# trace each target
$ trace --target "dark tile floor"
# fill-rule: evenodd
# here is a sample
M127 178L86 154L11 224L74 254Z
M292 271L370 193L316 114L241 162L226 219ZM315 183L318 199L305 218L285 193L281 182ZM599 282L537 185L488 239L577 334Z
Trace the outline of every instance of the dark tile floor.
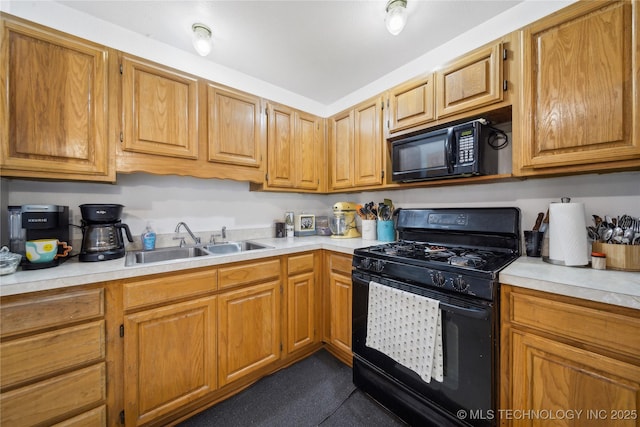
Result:
M238 426L311 427L317 426L334 427L348 426L387 427L406 425L397 417L378 404L367 395L356 389L352 382L352 370L322 349L309 357L291 366L261 380L242 392L183 422L180 427Z

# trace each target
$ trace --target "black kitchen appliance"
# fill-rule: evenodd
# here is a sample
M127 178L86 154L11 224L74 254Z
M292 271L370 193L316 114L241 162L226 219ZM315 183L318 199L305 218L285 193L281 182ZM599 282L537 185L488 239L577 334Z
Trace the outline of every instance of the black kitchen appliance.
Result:
M23 259L21 266L23 270L33 270L54 267L67 260L69 257L60 257L49 262L31 263L25 257L25 241L44 239L56 239L62 242L71 243L69 239L70 235L69 212L68 206L32 204L17 206L8 206L10 217L9 233L11 250L22 255ZM65 250L59 246L58 253L62 255Z
M352 278L353 283L352 310L353 381L355 385L412 425L428 426L493 426L497 424L499 290L498 272L518 257L520 252L520 211L516 208L455 208L451 209L400 209L397 218L398 241L354 250ZM442 360L442 381L426 381L413 370L406 367L385 353L368 346L367 334L374 330L375 308L370 299L370 291L381 285L403 295L415 295L437 302L441 318ZM400 330L398 334L413 334L413 330Z
M79 206L81 211L82 219L82 230L83 234L82 247L79 256L79 260L85 262L102 261L120 258L125 256L125 245L122 233L123 229L129 242L134 242L131 233L127 224L123 224L120 219L124 206L119 204L84 204Z
M506 134L487 125L487 120L479 119L470 122L435 130L431 130L392 141L391 146L392 168L392 181L397 182L407 182L452 177L494 174L498 173L498 150L506 146ZM497 131L503 138L500 145L493 144L491 138Z

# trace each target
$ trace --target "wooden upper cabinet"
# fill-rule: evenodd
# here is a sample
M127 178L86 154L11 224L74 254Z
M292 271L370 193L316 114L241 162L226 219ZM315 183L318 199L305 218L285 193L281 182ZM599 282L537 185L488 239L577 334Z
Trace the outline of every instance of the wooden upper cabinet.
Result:
M267 181L269 186L291 188L295 187L295 180L294 171L299 166L295 164L295 150L294 146L295 134L295 112L290 108L285 106L269 103L268 108L268 170Z
M297 111L295 115L295 158L294 169L296 174L295 185L297 189L318 190L321 185L321 168L326 169L323 139L322 119L316 116Z
M519 156L514 158L521 174L560 173L640 166L640 47L638 36L640 21L640 3L629 1L609 1L605 2L578 2L523 29L523 75L524 83L519 126L522 132Z
M115 181L115 165L111 155L107 132L108 120L108 66L109 50L102 46L0 13L0 123L1 175L8 176L76 180Z
M354 128L353 119L354 114L353 109L330 118L330 130L328 150L329 152L329 185L331 190L351 188L353 184L353 168L352 164L354 141L353 126Z
M126 151L173 157L194 159L198 158L198 100L197 79L187 74L125 55L121 59L122 85L122 115L124 134L121 148Z
M505 58L502 41L488 46L480 48L458 59L436 72L436 93L437 117L440 118L471 110L502 101L503 97L503 62Z
M309 190L318 190L320 186L320 168L324 162L322 131L321 127L322 119L316 116L298 111L289 107L269 102L268 109L268 164L267 187Z
M382 109L383 101L381 97L377 97L355 107L354 112L354 186L379 185L383 183L383 155L382 116Z
M382 113L383 101L382 97L375 97L360 104L349 110L334 116L330 119L329 152L329 169L330 177L329 184L331 191L356 187L382 185L384 176L384 141L382 133Z
M208 129L207 133L208 149L208 161L257 168L261 167L264 141L264 130L262 115L262 100L255 96L238 91L208 84L207 95Z
M387 104L388 108L388 133L390 134L435 120L435 101L434 78L434 74L430 74L412 80L394 88L389 91Z

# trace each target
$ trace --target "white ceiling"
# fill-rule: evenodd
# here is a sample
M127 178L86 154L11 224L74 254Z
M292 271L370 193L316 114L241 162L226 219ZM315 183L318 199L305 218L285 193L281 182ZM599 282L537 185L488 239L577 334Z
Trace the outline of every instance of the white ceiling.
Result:
M247 1L242 0L230 1L216 0L202 1L67 1L57 0L61 4L196 55L191 44L191 25L196 22L204 23L213 29L214 47L206 59L315 101L326 106L359 89L523 1L519 0L408 0L409 18L404 31L395 37L387 32L384 23L385 0L273 1L269 0Z

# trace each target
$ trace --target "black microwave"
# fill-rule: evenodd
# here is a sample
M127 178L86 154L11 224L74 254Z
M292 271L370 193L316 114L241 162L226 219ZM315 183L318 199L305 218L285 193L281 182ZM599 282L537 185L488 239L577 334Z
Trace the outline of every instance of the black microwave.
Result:
M489 145L489 138L491 134L491 129L484 120L475 120L463 124L426 132L400 139L391 142L392 166L392 181L397 182L407 182L452 177L496 174L498 170L498 151Z

